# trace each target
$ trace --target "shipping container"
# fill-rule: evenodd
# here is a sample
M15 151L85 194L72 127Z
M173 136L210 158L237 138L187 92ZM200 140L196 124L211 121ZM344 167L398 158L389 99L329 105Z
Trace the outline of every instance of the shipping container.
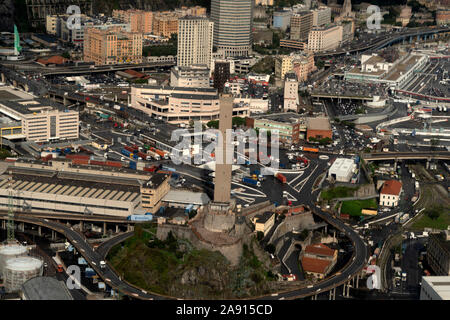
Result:
M277 180L278 179L281 183L285 184L287 181L286 177L282 174L281 173L277 173L275 176Z
M143 170L149 172L154 172L156 171L158 167L154 165L150 167L144 167Z
M248 184L254 186L260 187L261 185L260 181L258 181L252 178L248 177L244 177L242 180L243 183Z
M84 159L89 160L90 158L90 156L89 155L77 154L68 154L64 157L67 159Z
M91 160L89 162L90 165L96 165L101 166L105 165L105 161Z
M137 166L135 161L130 161L129 164L129 168L132 169L137 170Z
M77 165L88 165L90 160L88 159L72 159L72 164Z
M316 153L320 152L319 151L319 149L317 148L303 147L303 151L311 152Z
M122 167L122 163L117 161L106 161L105 164L107 166L120 168Z
M152 221L152 215L131 215L127 217L127 220L134 221Z
M132 156L132 152L129 151L123 148L122 150L121 148L121 153L124 155L128 157L130 157L131 154Z

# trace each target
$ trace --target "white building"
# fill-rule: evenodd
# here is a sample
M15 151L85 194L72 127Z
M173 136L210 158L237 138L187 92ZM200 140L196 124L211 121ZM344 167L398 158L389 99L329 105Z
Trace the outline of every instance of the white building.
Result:
M338 48L343 38L343 26L336 26L328 25L330 26L318 27L313 27L309 33L308 40L308 50L315 52L332 50Z
M170 81L170 85L174 87L180 87L203 88L210 88L210 72L206 65L192 65L190 66L176 66L171 69Z
M380 192L380 204L381 206L392 207L397 206L402 190L402 184L400 181L394 180L389 180L384 182L383 186Z
M422 276L422 282L420 296L420 300L450 300L450 276Z
M297 113L299 104L298 83L295 74L287 74L285 79L284 88L284 111L289 111L291 110Z
M178 66L206 65L210 69L211 67L212 54L213 46L213 39L214 23L204 17L193 17L189 16L178 19L178 38L177 61Z
M356 168L356 165L353 159L343 158L337 158L332 165L329 170L329 177L335 178L334 179L338 182L349 182L351 179L354 172Z

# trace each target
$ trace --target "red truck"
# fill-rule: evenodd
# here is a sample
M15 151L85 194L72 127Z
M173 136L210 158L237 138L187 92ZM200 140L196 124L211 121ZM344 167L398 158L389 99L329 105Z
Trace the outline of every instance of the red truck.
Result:
M158 167L154 165L150 167L144 167L143 170L149 172L155 172L158 168Z
M303 151L311 152L316 153L320 152L319 151L319 149L317 148L303 147Z
M285 184L287 181L286 177L282 174L281 173L277 173L275 176L275 178L277 178L281 183Z
M148 155L142 152L138 152L137 154L139 158L140 157L144 160L151 160L151 156Z
M132 147L128 146L124 146L124 149L131 152L131 153L135 153L136 149L135 149Z

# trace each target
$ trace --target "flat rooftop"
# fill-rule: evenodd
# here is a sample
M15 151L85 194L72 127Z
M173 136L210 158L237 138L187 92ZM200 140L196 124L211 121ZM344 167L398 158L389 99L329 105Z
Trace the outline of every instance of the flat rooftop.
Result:
M383 79L385 80L394 81L398 79L400 76L404 74L412 68L413 68L416 63L422 58L422 56L416 55L411 55L411 56L407 58L402 62L399 63L393 67L388 76Z
M16 90L12 87L0 87L0 103L4 101L11 101L26 100L30 100L36 97L28 93L18 90L19 89Z
M331 126L330 123L329 118L325 117L316 117L314 118L307 118L307 126L308 130L331 130Z
M422 282L427 282L434 291L444 300L450 300L450 276L423 276L422 278Z

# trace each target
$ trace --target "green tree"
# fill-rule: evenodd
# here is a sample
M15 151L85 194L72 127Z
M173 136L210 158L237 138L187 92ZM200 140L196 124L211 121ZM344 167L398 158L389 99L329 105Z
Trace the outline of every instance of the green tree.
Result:
M258 231L257 234L257 240L260 241L264 238L264 233L262 231Z
M245 118L239 117L233 117L232 120L232 125L235 126L241 126L245 125L246 121L245 122Z
M439 218L440 214L439 210L435 209L437 208L433 208L428 210L427 209L426 214L430 219L435 220L438 218Z
M218 129L219 127L219 120L212 120L208 122L206 123L208 124L206 124L208 128L213 128Z
M62 53L61 56L66 59L70 59L71 57L69 53L69 52L66 51Z

